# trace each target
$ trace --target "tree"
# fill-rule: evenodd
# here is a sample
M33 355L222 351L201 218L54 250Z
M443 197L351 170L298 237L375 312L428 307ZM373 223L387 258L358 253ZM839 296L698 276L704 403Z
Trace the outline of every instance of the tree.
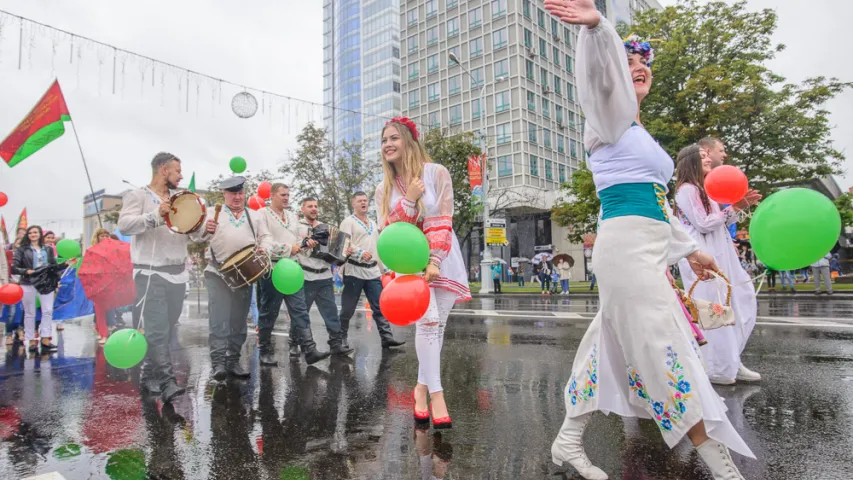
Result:
M849 226L853 227L853 194L849 193L844 193L834 200L834 203L838 210L841 216L841 222L842 228Z
M583 243L583 235L595 233L597 229L598 216L600 211L600 204L593 181L591 172L583 162L580 168L573 172L570 181L561 185L562 198L555 203L552 212L552 218L558 225L569 228L567 240L574 243Z
M775 183L839 173L845 155L833 147L829 137L831 128L824 104L853 84L823 77L810 78L798 85L785 83L785 79L769 70L766 65L785 46L771 44L771 37L777 26L777 15L771 10L748 12L744 0L730 5L723 2L700 3L695 0L682 0L678 5L661 10L650 9L638 15L629 31L652 40L656 55L653 68L654 84L642 107L643 123L650 133L670 155L675 156L680 148L695 142L705 135L715 135L724 141L731 156L730 162L744 171L749 178L751 185L767 194Z
M200 192L202 197L204 198L208 205L224 204L224 194L219 186L225 179L230 178L233 174L221 174L208 182L208 186L206 191ZM244 188L247 198L251 195L256 194L258 185L263 181L274 182L277 178L268 170L263 170L256 174L252 174L247 171L241 174L246 180Z
M378 161L364 158L362 144L356 143L344 142L334 147L327 139L327 131L309 122L297 138L299 147L280 167L279 172L291 178L291 190L297 200L311 197L317 199L320 210L320 220L337 226L351 211L350 197L357 191L366 191L372 199L370 187L375 185L375 179L382 175Z

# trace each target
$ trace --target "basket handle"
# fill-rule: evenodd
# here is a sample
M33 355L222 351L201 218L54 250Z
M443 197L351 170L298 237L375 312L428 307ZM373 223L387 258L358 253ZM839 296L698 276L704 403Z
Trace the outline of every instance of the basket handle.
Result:
M722 271L718 271L714 273L722 279L723 279L726 285L727 291L725 306L731 306L732 287L730 282L728 278L724 275ZM701 280L697 277L696 281L691 286L687 295L689 298L693 298L693 293L696 287Z

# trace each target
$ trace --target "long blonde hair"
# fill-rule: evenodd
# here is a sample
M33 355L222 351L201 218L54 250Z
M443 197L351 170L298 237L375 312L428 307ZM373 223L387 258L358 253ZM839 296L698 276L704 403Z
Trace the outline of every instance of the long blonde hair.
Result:
M404 140L405 146L405 152L402 159L405 175L401 180L404 186L408 185L415 176L423 180L424 164L433 162L419 141L415 141L408 127L400 123L393 121L385 125L382 131L381 137L389 126L394 126ZM380 218L387 218L390 210L391 195L397 174L396 167L385 159L383 151L382 156L382 166L384 174L382 186L384 195L382 204L378 205ZM418 218L422 217L425 210L423 196L417 200Z
M98 237L102 234L106 234L109 235L109 231L103 228L99 228L94 231L94 232L91 238L90 245L91 246L93 246L99 243Z

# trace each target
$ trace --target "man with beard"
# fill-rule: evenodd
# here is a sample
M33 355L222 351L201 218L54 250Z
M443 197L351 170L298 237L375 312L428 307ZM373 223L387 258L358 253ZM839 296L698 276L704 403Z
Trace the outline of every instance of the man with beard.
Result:
M129 191L125 194L118 222L119 231L124 235L131 236L131 259L134 265L134 277L137 293L134 317L142 316L148 344L148 352L143 364L141 379L141 388L152 394L159 394L164 402L168 403L176 396L184 393L184 388L178 385L172 371L170 348L174 326L181 313L189 274L186 270L187 244L190 239L197 242L205 241L209 235L201 231L188 235L174 234L164 222L171 208L170 200L182 178L180 160L170 153L162 152L155 155L151 163L153 177L147 186Z
M311 256L311 249L306 249L298 254L299 262L303 269L305 278L304 287L307 311L310 311L311 305L316 301L318 308L326 326L329 337L328 341L332 355L346 355L352 352L351 348L343 344L343 340L337 308L334 297L332 275L329 263L321 259ZM313 198L304 198L302 202L301 211L304 218L300 220L297 226L297 232L307 246L307 242L311 241L311 237L322 223L318 221L319 212L318 201ZM291 339L296 334L293 323L291 323Z
M367 216L369 200L365 192L356 192L351 199L354 214L344 219L340 226L340 231L351 235L351 245L347 255L347 262L343 267L344 286L341 299L340 323L344 346L348 346L348 337L349 323L355 311L363 290L370 305L383 348L397 347L406 343L395 340L388 320L384 318L380 310L379 300L382 290L381 274L377 250L379 230L375 222Z
M260 352L259 360L262 365L276 366L275 349L272 337L272 331L281 308L282 300L286 304L291 322L290 357L298 357L300 345L309 365L328 357L330 353L317 350L310 326L309 310L306 304L304 287L294 294L286 295L278 291L273 284L271 277L264 277L259 281L260 301L258 340ZM297 216L288 210L289 204L289 186L276 182L271 188L270 206L259 209L260 219L270 233L274 246L270 253L273 264L283 258L295 257L301 252L303 240L296 232L298 221ZM306 242L306 248L313 248L317 243L313 239Z
M711 170L723 165L728 156L724 143L720 139L710 136L705 136L697 144L706 154L711 161ZM737 238L737 223L735 222L728 226L729 234L733 240ZM720 208L724 209L731 205L721 203Z

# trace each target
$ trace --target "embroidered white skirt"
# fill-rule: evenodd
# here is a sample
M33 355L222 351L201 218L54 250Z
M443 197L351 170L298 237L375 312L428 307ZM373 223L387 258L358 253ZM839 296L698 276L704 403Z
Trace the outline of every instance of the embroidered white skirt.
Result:
M673 448L694 425L703 419L709 436L744 456L755 457L729 421L723 401L713 389L704 369L697 345L665 275L671 228L669 224L639 216L624 216L601 222L593 254L600 294L601 308L581 341L565 392L567 415L573 417L597 410L627 417L651 418L656 422L668 446Z

